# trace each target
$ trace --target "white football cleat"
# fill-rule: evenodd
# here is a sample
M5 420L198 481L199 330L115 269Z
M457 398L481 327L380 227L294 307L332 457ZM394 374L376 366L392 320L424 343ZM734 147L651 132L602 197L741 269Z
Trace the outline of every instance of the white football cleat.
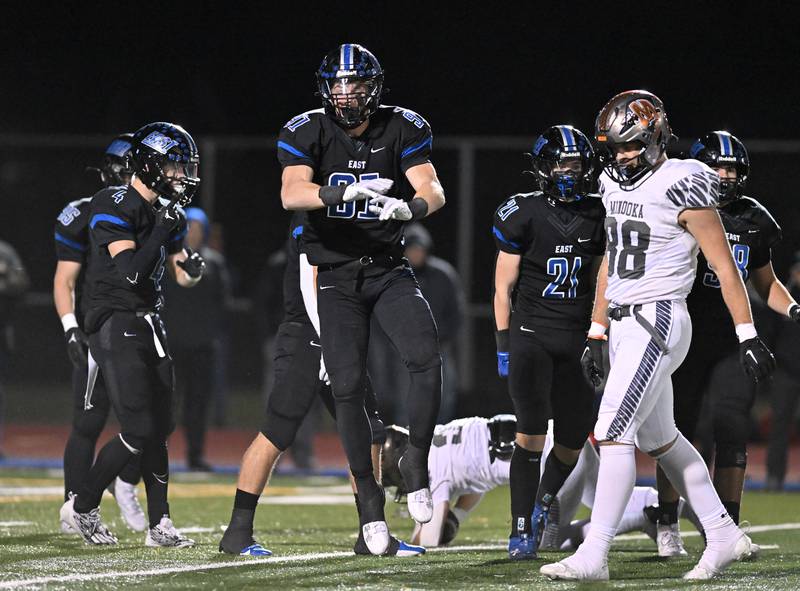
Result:
M567 580L590 581L609 581L609 574L607 561L603 561L602 567L592 570L584 568L584 565L580 565L574 554L573 555L559 562L545 565L541 567L539 572L552 580Z
M68 520L65 520L66 514L61 507L59 519L60 523L60 529L63 534L79 534L79 531L75 530ZM67 502L75 497L75 493L69 492Z
M164 516L155 527L148 529L145 541L145 546L150 547L174 547L181 548L192 547L195 545L195 541L185 536L177 530L169 517Z
M77 513L74 508L75 496L71 496L62 506L60 512L61 521L69 524L74 530L87 544L98 545L116 545L118 541L115 535L108 530L105 525L101 522L99 508L95 508L87 513Z
M656 541L658 549L658 556L662 558L670 558L674 557L689 556L683 545L678 522L667 526L659 523L657 527Z
M408 493L407 498L407 505L409 513L414 520L421 524L430 522L433 516L433 509L432 496L429 488L425 488Z
M728 565L751 555L752 551L752 542L746 534L742 534L732 542L723 542L709 543L700 560L694 568L682 577L687 580L709 580L722 572Z
M130 529L137 532L144 532L147 528L148 523L142 508L137 497L137 486L124 481L117 477L115 481L109 489L114 497L119 507L122 516L125 522Z
M365 543L369 551L372 555L382 555L389 549L390 538L388 526L385 521L375 521L367 523L362 526L362 531Z

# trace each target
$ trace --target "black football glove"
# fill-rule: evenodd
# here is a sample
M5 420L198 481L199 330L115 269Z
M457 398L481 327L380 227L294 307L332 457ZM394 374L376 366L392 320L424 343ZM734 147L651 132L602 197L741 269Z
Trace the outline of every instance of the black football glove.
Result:
M189 247L183 248L186 253L187 257L184 261L177 261L177 265L185 271L193 280L201 277L204 271L206 264L202 256L197 252L192 251Z
M607 339L603 338L587 338L585 348L580 360L584 376L587 382L595 389L600 389L604 386L607 373L607 368L605 362L604 348L607 346Z
M88 338L84 332L78 327L74 327L65 332L65 336L67 343L67 350L69 358L72 363L76 368L81 369L86 368L88 364L88 351L89 343Z
M776 369L776 361L773 355L760 338L756 336L740 343L739 348L739 359L745 373L756 382L766 379Z
M171 201L170 203L162 206L156 213L155 222L156 226L166 231L170 232L176 228L179 222L179 218L177 201Z
M789 317L792 321L800 323L800 304L793 304L790 308L788 313Z

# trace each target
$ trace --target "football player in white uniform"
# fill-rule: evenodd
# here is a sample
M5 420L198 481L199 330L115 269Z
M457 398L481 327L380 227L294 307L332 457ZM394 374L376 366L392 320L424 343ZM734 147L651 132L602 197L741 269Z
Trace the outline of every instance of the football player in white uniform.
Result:
M716 209L719 179L716 173L699 161L667 159L666 148L672 134L661 99L646 91L626 91L612 98L597 116L595 138L607 154L599 185L606 211L607 252L599 273L592 325L582 361L588 377L596 382L607 376L601 354L609 319L613 321L609 340L610 367L594 433L600 445L600 465L591 531L575 554L557 563L543 566L539 572L551 578L582 580L608 580L607 555L635 481L634 444L655 458L672 483L695 510L708 542L699 563L684 577L688 579L708 579L751 552L751 541L729 517L716 492L700 454L675 428L671 376L686 356L691 338L691 323L685 301L695 277L698 246L715 270L740 343L740 360L747 375L763 380L774 369L775 359L756 334L748 299Z
M416 524L411 543L432 547L448 545L454 539L461 525L487 492L509 483L511 454L514 448L516 421L514 415L498 415L490 419L475 417L460 419L436 427L428 460L434 515L431 521L422 525ZM575 467L552 503L552 513L542 539L541 549L572 549L583 540L590 525L590 520L571 521L581 503L591 509L594 501L599 459L593 444L588 439ZM397 464L408 441L407 429L393 425L387 428L387 437L382 456L382 475L384 487L397 486L396 500L400 500L405 492ZM645 508L657 502L657 491L649 487L635 487L627 506L618 532L643 531L655 539L655 522L648 517ZM547 458L553 447L553 420L550 420L542 457ZM679 505L680 516L692 519L693 515L681 498Z

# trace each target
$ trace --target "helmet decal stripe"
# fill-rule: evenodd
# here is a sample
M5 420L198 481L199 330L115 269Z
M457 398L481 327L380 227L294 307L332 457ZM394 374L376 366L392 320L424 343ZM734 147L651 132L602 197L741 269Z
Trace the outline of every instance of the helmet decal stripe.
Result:
M571 130L566 126L561 125L557 127L560 131L565 148L576 146L575 140Z
M730 138L727 134L723 133L718 133L719 138L721 147L721 156L732 156L733 154Z
M344 44L343 49L342 68L348 70L353 69L352 44Z

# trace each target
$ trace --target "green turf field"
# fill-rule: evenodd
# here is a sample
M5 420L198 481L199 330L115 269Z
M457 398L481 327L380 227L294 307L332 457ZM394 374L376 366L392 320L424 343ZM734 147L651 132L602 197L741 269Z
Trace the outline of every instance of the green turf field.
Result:
M232 477L215 477L200 481L176 474L171 485L171 510L177 527L194 529L195 548L180 550L144 548L144 534L133 534L124 528L112 498L103 498L103 518L121 539L117 547L89 547L76 537L58 534L59 476L40 472L6 472L0 475L0 588L18 588L23 581L28 588L65 589L137 589L161 587L200 589L391 588L452 589L677 589L675 588L800 590L800 495L755 493L746 494L744 516L754 525L753 540L767 546L759 561L735 564L719 580L701 585L683 583L679 577L696 562L702 547L701 537L690 535L684 538L691 557L663 563L654 557L655 545L648 539L618 540L610 556L611 584L581 585L549 582L538 574L538 567L565 554L544 552L542 560L514 564L506 560L503 544L507 531L507 488L489 494L461 529L451 548L411 559L355 557L350 553L357 522L345 480L274 478L270 503L259 506L256 522L256 537L276 554L272 558L254 559L223 556L216 552L222 526L228 521L234 487ZM400 514L400 507L389 501L386 510L394 533L407 539L412 523ZM782 529L759 530L784 524ZM692 529L684 524L684 533Z

